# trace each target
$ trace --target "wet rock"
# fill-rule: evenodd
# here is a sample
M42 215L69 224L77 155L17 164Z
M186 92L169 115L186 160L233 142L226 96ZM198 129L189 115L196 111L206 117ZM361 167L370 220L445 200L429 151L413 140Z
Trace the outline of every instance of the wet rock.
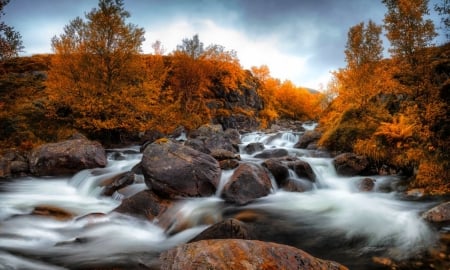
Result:
M268 170L273 176L278 185L280 186L284 185L284 183L289 176L289 168L279 160L277 159L267 159L262 163L262 167L263 166L268 169Z
M255 155L254 157L257 158L263 158L261 159L270 158L274 158L288 156L289 152L285 149L276 148L274 149L267 149L260 153Z
M259 142L254 142L256 143L250 143L244 147L244 149L245 153L250 154L250 155L255 153L256 152L263 151L265 149L264 144Z
M255 239L251 232L251 228L246 224L236 219L231 218L226 220L222 221L211 226L203 231L198 235L188 242L190 243L195 242L203 240L214 239Z
M316 180L316 176L309 163L305 161L301 160L297 160L295 161L291 161L287 163L288 167L294 171L298 177L303 178L305 178L313 182L317 181Z
M156 217L162 214L172 203L170 200L164 199L159 196L150 190L144 190L134 195L129 198L123 200L119 206L112 211L142 218L144 218L148 220L152 220Z
M73 219L74 215L66 210L63 209L55 206L47 205L40 205L35 207L31 213L31 215L35 215L42 216L50 217L55 219L63 221Z
M261 167L257 165L249 163L243 163L236 169L228 183L224 187L222 194L222 198L224 198L226 202L231 202L239 204L245 204L257 198L265 196L269 194L272 187L270 178L266 171Z
M27 161L13 160L15 161L11 161L11 173L14 175L27 175L29 172L29 165Z
M286 191L293 192L302 192L309 191L313 189L313 185L311 181L299 179L287 178L280 187L281 188Z
M294 146L295 148L306 149L307 149L310 144L317 143L321 136L321 133L317 131L313 130L308 130L301 136L299 140Z
M134 173L132 172L124 172L110 178L102 181L101 186L105 186L102 192L102 195L106 196L110 196L114 194L114 192L134 183Z
M188 147L169 140L159 140L146 147L143 153L142 164L142 170L148 187L158 194L172 198L179 197L188 197L209 196L214 194L220 181L221 170L218 161L211 156Z
M335 157L334 161L334 165L336 170L339 175L347 176L366 175L370 174L369 162L367 158L363 156L357 155L353 153L344 153Z
M438 205L434 207L422 214L422 218L430 222L438 223L439 222L449 222L450 220L450 202L446 202Z
M229 151L234 153L238 153L238 145L240 142L240 136L237 130L230 129L223 131L221 125L204 125L199 128L191 132L188 139L185 144L197 150L208 154L216 150L220 149Z
M359 181L358 180L357 186L358 190L364 192L368 192L373 191L375 184L375 180L374 180L370 178L364 178Z
M235 159L226 159L228 160L223 160L219 161L220 167L223 170L229 170L234 169L238 167L240 163L239 160Z
M339 269L343 270L347 268L333 261L328 261L316 258L305 252L296 248L279 244L252 240L230 239L224 240L205 240L178 246L162 253L160 257L161 265L161 269L245 269L308 269L312 270L317 269Z
M86 169L106 166L107 162L105 151L100 143L83 139L74 139L55 143L51 143L42 145L32 150L29 159L29 165L31 173L38 176L48 176L73 174L81 170Z
M220 161L224 160L235 159L240 160L240 156L239 155L227 150L223 149L213 149L210 155L214 157L216 160Z
M0 156L0 178L8 178L12 176L11 169L11 161L4 158Z

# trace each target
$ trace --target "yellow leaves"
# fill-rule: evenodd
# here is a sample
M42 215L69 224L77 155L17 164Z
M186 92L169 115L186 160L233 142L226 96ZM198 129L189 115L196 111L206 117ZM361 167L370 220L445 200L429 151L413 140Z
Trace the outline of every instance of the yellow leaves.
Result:
M401 114L394 118L392 123L387 123L385 122L381 123L374 135L385 139L389 143L394 145L398 148L403 148L407 146L406 142L409 138L413 136L413 133L415 126L414 124L409 124L409 120L403 115Z

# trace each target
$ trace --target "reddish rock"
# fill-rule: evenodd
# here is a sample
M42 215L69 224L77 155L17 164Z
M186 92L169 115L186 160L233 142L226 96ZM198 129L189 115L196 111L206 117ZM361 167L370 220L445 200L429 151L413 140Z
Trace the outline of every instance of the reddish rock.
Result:
M424 213L423 213L422 217L426 220L430 222L446 222L450 221L450 202L445 202L434 207Z
M29 159L29 164L31 173L38 176L48 176L73 174L81 170L86 169L106 166L107 162L105 151L100 143L83 139L74 139L55 143L51 143L42 145L32 150Z
M66 210L59 208L55 206L47 205L40 205L35 207L31 214L32 215L45 216L53 218L58 220L62 220L63 221L73 219L74 215Z
M225 160L221 160L219 163L222 170L229 170L234 169L238 167L240 163L239 160L233 159L229 159Z
M303 251L293 247L274 243L264 242L253 240L228 239L224 240L205 240L178 246L162 253L160 257L161 265L161 270L190 269L213 269L218 270L222 269L226 270L231 269L256 269L260 270L269 269L304 269L313 270L318 269L341 270L348 269L336 262L319 259Z
M150 190L144 190L134 195L129 198L123 200L119 206L115 209L113 211L138 217L145 218L149 220L153 220L156 217L162 214L172 203L171 201L162 198Z
M269 194L272 187L271 181L269 176L265 170L261 167L257 165L249 163L243 163L236 169L228 183L224 187L222 194L222 198L224 198L227 202L231 202L239 204L245 204L257 198L265 196Z
M155 192L164 196L172 198L179 197L188 197L209 196L214 194L220 181L221 170L218 161L211 156L188 147L169 140L160 140L147 146L143 153L142 164L142 169L147 186Z

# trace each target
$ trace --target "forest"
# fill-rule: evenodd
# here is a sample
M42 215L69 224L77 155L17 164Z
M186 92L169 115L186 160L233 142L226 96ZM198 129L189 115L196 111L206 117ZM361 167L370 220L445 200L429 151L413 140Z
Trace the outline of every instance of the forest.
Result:
M55 36L51 41L53 53L48 55L18 56L22 48L20 34L2 22L0 26L0 142L3 148L15 148L25 152L42 143L61 140L79 132L106 145L123 144L135 141L145 132L156 131L168 134L181 125L189 131L209 122L242 129L265 129L280 119L311 120L319 122L318 130L323 133L318 145L334 153L352 152L366 156L377 166L392 168L411 177L410 188L420 188L431 194L445 194L450 192L450 126L449 103L450 84L449 1L445 0L433 7L442 15L442 24L447 36L445 44L434 44L432 40L437 36L436 27L426 16L430 9L428 0L382 0L387 9L382 26L370 20L349 28L345 50L346 66L333 72L333 79L323 92L314 92L290 82L273 78L267 66L253 67L249 70L243 69L235 52L217 44L204 45L198 35L183 39L174 51L166 53L160 41L154 41L152 54L141 53L145 30L127 21L132 17L120 0L100 0L98 6L86 14L85 18L77 17L66 25L62 34ZM383 54L382 34L384 30L390 43L388 59ZM10 1L1 0L0 11Z

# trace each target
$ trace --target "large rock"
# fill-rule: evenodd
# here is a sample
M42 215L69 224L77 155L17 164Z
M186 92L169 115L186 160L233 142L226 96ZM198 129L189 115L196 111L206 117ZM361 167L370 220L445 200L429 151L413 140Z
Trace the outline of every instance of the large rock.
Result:
M261 167L257 165L249 163L243 163L236 169L231 178L224 187L222 194L222 198L224 198L226 202L231 202L239 204L245 204L257 198L265 196L269 194L272 188L272 186L270 178L266 171Z
M129 198L123 200L119 206L115 209L113 211L141 218L144 218L148 220L152 220L162 214L172 203L170 200L164 199L160 197L156 194L150 190L144 190L134 195Z
M252 142L254 143L250 143L244 147L244 149L245 153L250 154L250 155L260 151L264 150L265 148L264 144L260 142Z
M450 220L450 202L446 202L441 204L440 204L425 212L422 216L424 219L430 222L449 222Z
M279 186L283 186L289 176L289 168L279 159L267 159L261 164L266 168L267 168L274 178L276 182Z
M50 143L42 145L32 150L29 159L29 167L32 174L39 176L48 176L73 174L81 170L86 169L106 166L107 162L105 151L100 143L88 140L84 138L80 138L54 143Z
M336 156L334 160L334 165L336 170L339 175L348 176L364 175L368 175L371 173L369 160L366 157L354 154L355 153L343 153L343 154Z
M247 240L255 239L251 232L251 228L245 223L236 219L230 218L223 221L217 223L209 227L203 231L198 235L188 242L195 242L203 240L214 239L249 239Z
M275 158L284 157L289 155L288 151L285 149L279 148L275 148L273 149L267 149L259 153L254 156L256 158Z
M335 262L318 259L303 251L293 247L274 243L264 242L253 240L231 239L225 240L205 240L178 246L162 253L160 257L161 265L161 270L190 269L214 269L218 270L222 269L226 270L231 269L284 269L288 270L293 269L306 269L310 270L319 269L339 269L343 270L347 268Z
M298 177L303 178L305 178L313 182L315 182L316 178L316 176L312 168L308 162L301 160L297 160L295 161L291 161L287 163L288 167L294 171Z
M147 146L143 152L142 165L142 171L144 175L147 186L157 193L171 198L180 197L190 197L209 196L214 194L220 181L221 171L218 161L211 156L188 147L163 138Z
M189 137L185 144L197 150L208 154L216 150L226 150L235 153L239 152L240 135L238 131L233 129L228 129L224 131L223 130L221 125L204 125L195 130L189 133Z
M306 149L310 145L314 144L320 139L321 135L321 133L317 131L313 130L308 130L301 136L299 140L294 146L296 148Z

